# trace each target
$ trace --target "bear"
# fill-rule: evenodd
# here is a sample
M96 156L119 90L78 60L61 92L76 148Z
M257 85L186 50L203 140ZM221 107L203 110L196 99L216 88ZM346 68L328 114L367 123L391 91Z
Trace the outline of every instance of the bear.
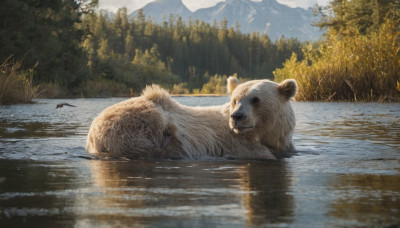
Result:
M294 97L297 91L297 84L293 79L287 79L280 84L267 80L253 80L242 83L235 77L229 77L227 81L227 89L230 96L230 102L219 106L197 107L191 107L183 105L173 100L168 92L157 85L147 86L143 91L141 96L129 99L108 107L93 120L87 138L86 151L90 154L105 158L152 159L189 159L205 157L221 157L231 159L259 159L263 160L274 159L281 154L295 149L292 143L292 135L295 124L295 117L289 101Z

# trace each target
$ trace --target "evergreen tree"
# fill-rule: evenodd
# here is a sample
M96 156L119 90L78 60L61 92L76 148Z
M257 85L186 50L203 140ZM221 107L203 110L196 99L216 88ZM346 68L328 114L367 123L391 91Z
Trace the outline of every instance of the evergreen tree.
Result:
M80 44L85 36L85 30L80 26L81 20L81 15L88 13L97 3L97 1L89 1L83 0L79 1L67 0L37 1L15 0L4 0L0 12L0 58L4 60L11 55L16 59L24 59L22 69L28 69L38 62L34 77L36 81L52 82L66 88L74 88L86 79L87 71L86 57L81 48Z
M321 28L329 28L329 33L341 35L359 35L357 34L365 35L379 30L380 25L384 22L384 18L390 18L394 20L400 20L400 16L398 12L400 12L400 1L396 0L387 0L383 1L379 0L333 0L328 7L324 8L319 7L316 12L322 16L320 21L315 25Z

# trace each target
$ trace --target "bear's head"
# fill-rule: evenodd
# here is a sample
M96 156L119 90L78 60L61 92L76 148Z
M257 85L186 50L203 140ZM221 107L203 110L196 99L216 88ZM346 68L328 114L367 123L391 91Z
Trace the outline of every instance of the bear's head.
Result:
M290 106L290 99L296 95L297 91L297 85L295 80L289 79L284 81L280 84L267 80L254 80L240 83L238 79L234 77L229 77L227 81L228 93L231 95L229 113L230 118L229 123L230 128L237 134L254 134L257 140L262 141L268 141L276 137L285 139L278 139L284 141L291 140L291 136L295 123L294 113ZM282 142L284 145L288 142Z

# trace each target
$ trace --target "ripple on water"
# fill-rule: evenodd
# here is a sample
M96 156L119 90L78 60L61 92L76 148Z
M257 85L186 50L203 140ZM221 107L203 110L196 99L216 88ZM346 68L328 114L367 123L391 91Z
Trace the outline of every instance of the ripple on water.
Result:
M234 161L218 158L207 157L177 161L161 160L153 161L99 160L85 153L86 134L94 117L105 108L126 99L121 98L102 99L39 100L39 104L29 105L0 106L0 227L31 224L39 226L60 225L81 227L122 226L214 227L251 226L314 227L387 226L398 223L400 216L400 191L399 187L400 161L400 104L359 103L293 103L297 124L294 135L294 143L298 151L294 156L274 162L246 161ZM217 105L226 102L228 98L199 98L175 97L178 101L188 105ZM55 109L56 103L67 102L78 107Z

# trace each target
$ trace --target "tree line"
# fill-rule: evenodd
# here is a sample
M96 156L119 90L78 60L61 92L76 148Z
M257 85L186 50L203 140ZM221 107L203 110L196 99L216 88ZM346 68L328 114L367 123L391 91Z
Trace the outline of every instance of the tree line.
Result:
M97 81L102 80L111 80L124 85L137 91L148 84L155 83L159 84L170 89L180 87L189 92L201 91L203 85L207 83L214 75L230 75L236 73L243 78L273 78L272 72L276 67L280 67L287 58L294 52L301 56L301 43L296 39L287 39L283 37L279 40L271 41L267 35L258 33L248 34L241 33L238 25L234 28L228 28L226 20L211 25L202 21L197 20L185 22L181 17L172 14L160 24L154 23L150 17L146 17L141 10L135 18L129 18L126 8L122 8L112 17L105 11L85 15L82 25L91 32L84 41L82 47L88 54L88 65L93 79Z
M321 18L315 25L327 30L324 39L314 42L301 42L296 39L283 37L273 41L266 34L254 33L241 33L239 25L229 28L226 20L210 24L197 20L184 21L177 15L165 15L162 23L158 24L141 12L131 18L124 7L113 14L97 9L98 0L4 0L0 9L0 103L4 103L17 93L27 93L17 97L34 97L37 92L46 97L73 96L93 97L104 96L127 96L138 93L148 84L157 83L175 93L223 93L226 76L234 74L245 79L269 78L278 81L288 78L295 78L299 85L298 100L400 100L400 2L396 0L334 0L325 8L316 6L315 13Z
M129 17L126 8L121 8L114 15L102 10L97 10L97 0L53 0L49 1L5 0L0 11L0 28L1 38L0 58L3 62L6 59L22 60L21 71L27 71L36 65L33 74L33 82L45 90L44 95L49 96L104 96L127 95L131 89L137 94L147 84L156 83L176 92L217 92L210 89L210 83L220 80L225 75L237 74L243 78L274 78L272 73L275 68L283 66L283 62L294 52L301 58L303 44L296 39L283 37L272 42L266 34L252 33L242 33L238 24L233 28L228 28L226 20L211 24L196 20L183 21L179 15L167 15L159 25L140 11L135 17ZM208 83L208 89L202 90L203 85Z

